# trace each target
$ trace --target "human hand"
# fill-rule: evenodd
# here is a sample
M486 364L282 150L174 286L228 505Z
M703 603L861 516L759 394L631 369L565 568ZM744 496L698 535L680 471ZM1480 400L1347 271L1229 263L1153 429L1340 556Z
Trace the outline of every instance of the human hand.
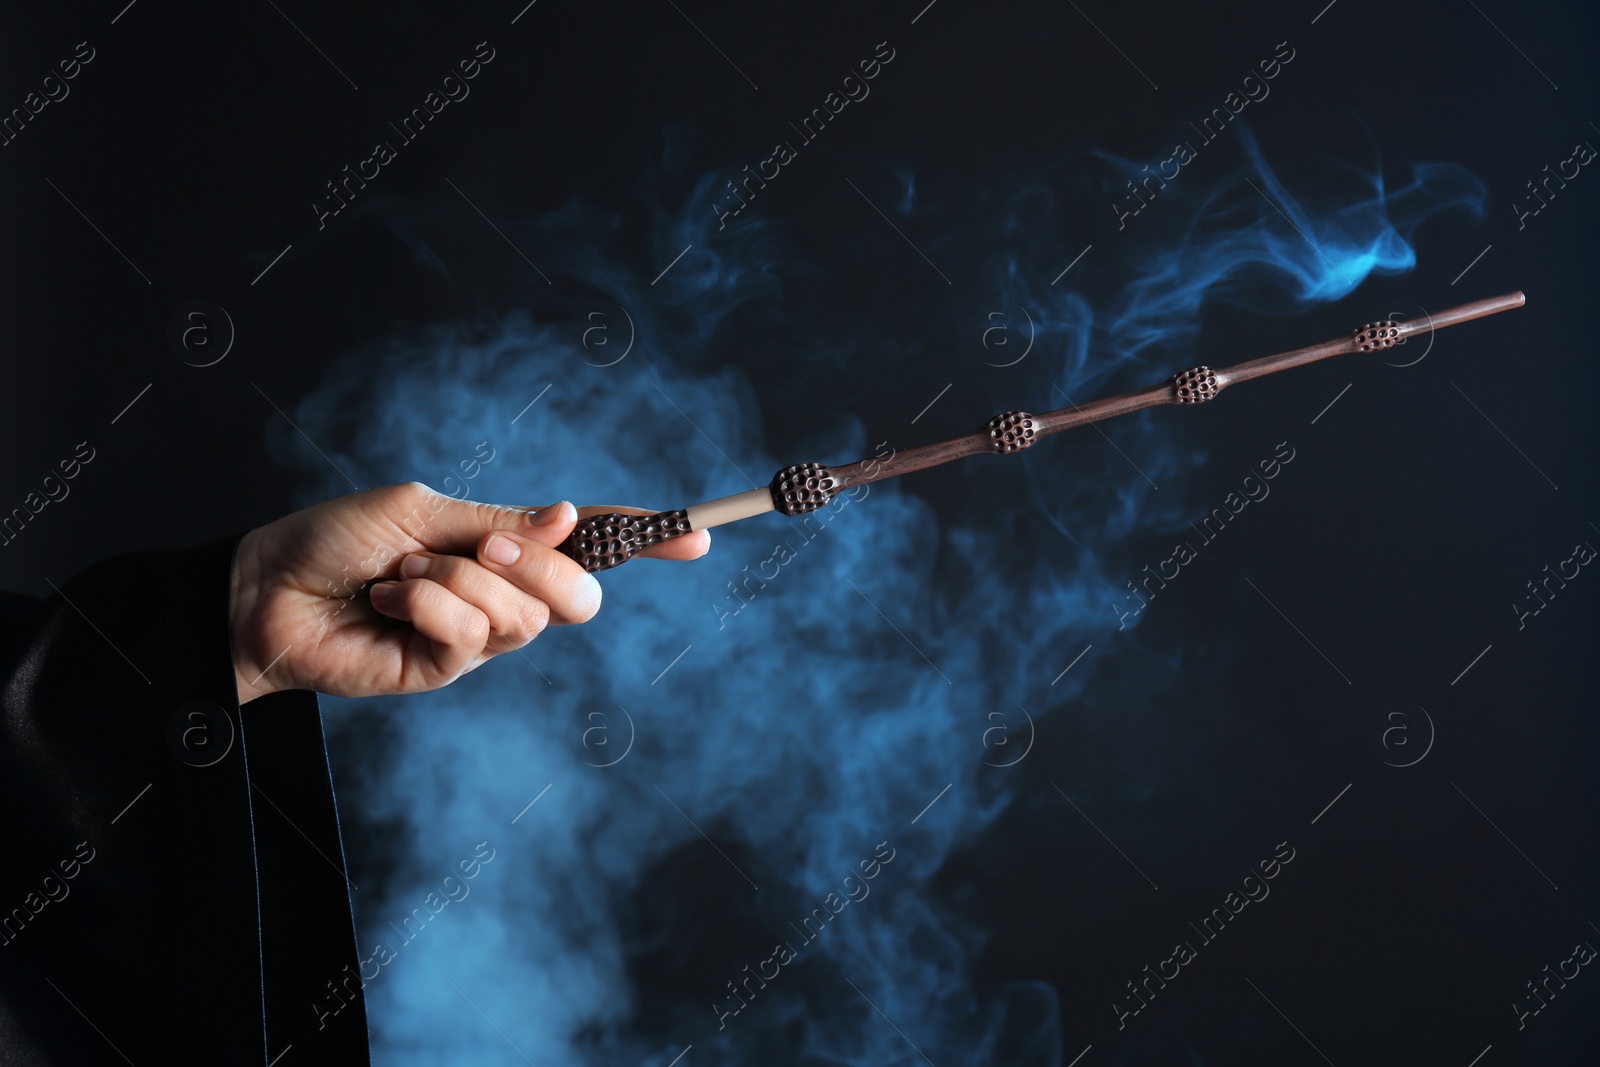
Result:
M645 509L605 506L576 509L567 501L538 510L459 501L415 482L354 493L286 516L244 535L235 557L230 594L230 625L239 704L281 689L310 689L342 697L425 692L446 685L496 655L523 647L548 625L582 623L593 617L602 602L599 582L557 549L580 517L609 512L643 514ZM702 530L650 547L639 555L670 560L694 560L709 550L709 533Z

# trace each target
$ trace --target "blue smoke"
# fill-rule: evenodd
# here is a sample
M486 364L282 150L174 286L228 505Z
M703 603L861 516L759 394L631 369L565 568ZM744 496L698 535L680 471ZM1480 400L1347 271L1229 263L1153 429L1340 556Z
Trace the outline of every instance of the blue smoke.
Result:
M1094 661L1047 687L1066 650L1103 638L1126 573L1127 540L1183 525L1182 477L1205 460L1160 413L1120 421L1113 434L1144 475L1109 451L1095 480L1038 456L1072 444L1059 438L1015 461L967 460L968 516L941 523L932 504L891 481L810 526L773 517L716 529L711 555L692 566L639 562L602 576L606 604L592 624L557 630L436 694L374 701L325 700L347 823L391 829L389 868L355 896L363 955L385 940L397 955L367 987L376 1063L456 1063L667 1064L689 1043L692 1064L921 1062L910 1042L940 1063L1049 1064L1061 1062L1055 991L1040 982L980 988L972 972L984 939L939 873L1008 810L1021 781L986 738L987 712L1034 699L1034 716L1079 698ZM1249 167L1201 195L1179 189L1131 233L1103 242L1080 290L1047 282L1080 248L1055 238L1056 193L1040 181L974 197L1000 223L984 233L943 222L978 213L897 179L881 199L904 229L939 230L938 259L984 265L980 302L939 291L926 305L832 307L812 266L776 221L761 215L719 234L711 209L718 178L700 181L678 213L658 212L649 253L657 265L694 246L653 288L593 244L615 222L579 207L531 224L543 248L570 248L564 280L585 294L562 315L514 314L390 339L342 360L293 414L298 426L363 487L420 478L436 487L486 439L496 455L470 483L472 499L535 505L561 499L669 508L750 488L790 461L852 461L879 447L856 417L835 418L774 454L765 440L761 407L850 364L857 376L906 362L906 322L931 335L976 335L988 307L1029 308L1037 324L1036 354L999 380L1005 406L1053 407L1153 381L1191 364L1203 304L1216 299L1283 314L1345 296L1366 277L1410 269L1414 226L1446 206L1481 211L1483 188L1460 168L1426 165L1394 191L1375 175L1335 205L1308 207L1281 183L1246 136ZM496 850L470 887L408 942L395 927L480 840ZM848 904L808 943L797 928L884 841L895 851L864 899ZM707 342L735 330L777 346L789 361L755 381L731 365L705 366ZM273 429L275 449L307 474L307 502L348 488L296 434ZM787 940L797 955L734 1016L731 990ZM889 243L862 242L851 228L839 255L869 263ZM607 348L584 343L594 307L608 314ZM633 352L610 367L628 337L618 308L632 316ZM770 573L780 544L793 556Z

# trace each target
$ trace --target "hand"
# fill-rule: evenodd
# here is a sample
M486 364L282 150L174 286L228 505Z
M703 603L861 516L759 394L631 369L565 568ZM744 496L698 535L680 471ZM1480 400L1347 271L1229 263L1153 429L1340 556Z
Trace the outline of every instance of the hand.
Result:
M578 509L565 502L536 510L459 501L415 482L359 492L302 510L245 534L236 553L231 585L230 624L239 704L278 690L309 689L350 697L427 691L444 686L496 655L523 647L549 624L583 623L594 616L602 602L599 582L556 548L582 516L607 512L644 513L643 509L607 506ZM652 547L639 555L674 560L696 559L709 549L709 533L695 532Z

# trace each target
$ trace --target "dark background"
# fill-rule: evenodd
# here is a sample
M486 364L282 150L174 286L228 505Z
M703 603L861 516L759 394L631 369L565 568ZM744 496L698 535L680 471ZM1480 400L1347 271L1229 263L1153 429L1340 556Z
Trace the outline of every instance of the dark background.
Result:
M333 359L386 335L527 309L554 318L588 252L569 236L540 245L535 220L592 208L610 222L593 240L648 283L679 250L658 225L708 172L751 164L881 39L898 49L892 68L752 207L813 264L797 300L830 316L795 328L845 340L857 310L900 317L897 342L860 351L848 376L786 358L785 338L744 332L736 310L678 363L699 371L736 366L751 379L771 452L800 459L798 441L847 413L903 443L964 431L1004 407L1055 406L982 364L988 278L981 262L942 260L946 231L976 247L993 218L951 213L907 234L950 278L949 286L840 177L887 210L907 173L929 202L980 202L997 175L1045 175L1061 194L1049 223L1064 253L1032 283L1040 290L1086 244L1096 246L1063 283L1097 287L1095 252L1180 240L1187 217L1156 202L1122 236L1090 174L1093 151L1151 162L1284 39L1298 56L1245 118L1286 181L1312 198L1345 159L1370 169L1436 160L1468 167L1487 187L1487 214L1441 213L1416 233L1417 270L1292 318L1210 307L1192 360L1217 366L1336 335L1365 320L1522 288L1526 309L1444 333L1424 363L1401 369L1349 357L1250 385L1185 418L1212 452L1184 492L1198 518L1290 427L1303 448L1272 512L1228 535L1055 719L1012 811L939 875L991 936L976 963L979 988L1037 978L1060 997L1061 1062L1102 1063L1576 1063L1593 1061L1600 995L1587 969L1520 1033L1510 1004L1597 929L1591 581L1584 573L1521 632L1506 603L1596 532L1593 478L1595 179L1586 169L1520 232L1511 204L1594 129L1594 9L1578 4L1228 5L897 5L587 5L541 0L511 25L521 5L214 6L141 0L134 5L12 7L5 16L0 106L13 107L84 39L97 56L0 156L7 338L0 507L15 506L84 439L97 458L0 556L6 587L36 593L110 553L200 541L268 521L301 503L304 483L268 452L268 424L318 386ZM1272 894L1121 1033L1106 1004L1283 839L1299 850ZM318 232L310 200L480 39L497 59L355 204ZM221 364L187 367L165 340L174 309L197 298L226 307L238 338ZM1435 743L1414 767L1387 767L1367 737L1374 715L1395 698L1428 709ZM908 482L946 518L998 504L975 479L931 473ZM1186 756L1182 774L1132 774L1146 729ZM345 829L358 869L384 870L384 837L367 835L355 801ZM1184 174L1198 190L1242 164L1237 147L1218 143ZM1034 523L1015 547L1019 557L1069 551L1054 529ZM881 254L872 271L825 269L840 241ZM445 179L502 226L557 285L549 286ZM668 976L637 973L640 1018ZM922 1047L934 1064L976 1062L970 1049ZM1130 369L1119 387L1159 380L1171 367ZM1049 783L1065 784L1095 824L1062 805ZM913 429L907 421L950 381L956 385ZM1160 560L1171 541L1155 537L1132 554ZM663 291L655 315L689 314ZM363 739L339 735L350 762Z

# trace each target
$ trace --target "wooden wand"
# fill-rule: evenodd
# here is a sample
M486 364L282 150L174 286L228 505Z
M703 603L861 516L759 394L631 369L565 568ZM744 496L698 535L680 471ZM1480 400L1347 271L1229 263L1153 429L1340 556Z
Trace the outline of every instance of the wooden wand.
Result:
M977 454L1012 454L1033 445L1036 439L1082 425L1163 404L1194 405L1213 399L1227 386L1334 356L1387 349L1410 336L1520 307L1526 302L1521 290L1447 309L1420 322L1386 320L1365 324L1348 336L1215 370L1202 365L1181 372L1161 384L1041 414L1018 411L1004 411L975 432L841 467L805 462L780 469L768 486L675 510L645 515L601 514L582 519L559 549L592 573L618 566L648 546L692 532L775 511L791 516L814 512L842 489L932 467Z

